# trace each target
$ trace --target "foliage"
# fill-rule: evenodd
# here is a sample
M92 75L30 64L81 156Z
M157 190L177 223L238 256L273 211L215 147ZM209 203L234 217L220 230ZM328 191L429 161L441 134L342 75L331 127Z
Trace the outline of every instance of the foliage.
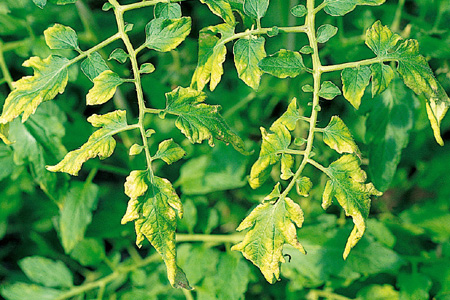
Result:
M228 0L172 1L7 0L0 3L0 97L3 109L0 118L0 259L1 297L7 300L122 299L448 299L450 291L450 216L449 145L450 122L445 117L450 105L450 33L444 25L450 22L450 6L446 0L323 0Z

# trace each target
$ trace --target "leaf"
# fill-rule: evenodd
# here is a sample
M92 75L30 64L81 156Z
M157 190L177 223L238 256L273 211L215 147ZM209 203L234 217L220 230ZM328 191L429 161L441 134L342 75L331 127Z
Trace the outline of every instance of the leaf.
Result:
M366 175L359 165L359 159L353 155L344 155L336 161L330 164L326 171L326 173L330 179L326 184L323 196L322 208L326 209L330 206L334 197L338 200L339 204L343 207L347 216L351 216L355 225L351 234L347 242L343 256L346 259L350 251L357 243L361 238L365 231L366 226L364 221L368 218L370 207L370 197L373 195L381 196L381 193L375 189L372 183L365 184L366 179Z
M13 154L14 154L12 150L8 146L1 144L0 145L0 165L2 166L0 169L0 181L9 176L14 170L14 169L18 167L14 164ZM0 224L2 220L1 214L0 217ZM0 233L0 237L2 237L1 231Z
M51 300L56 300L62 295L63 291L45 287L39 286L40 285L22 283L18 282L10 285L5 285L1 287L1 295L8 300L21 300L28 299Z
M103 243L96 239L92 238L86 238L79 242L71 252L69 256L79 262L83 266L96 266L104 260L106 256L104 247Z
M419 54L419 48L417 40L404 40L398 35L393 33L388 27L381 25L381 21L377 21L366 33L366 44L380 59L393 60L398 62L397 69L406 85L419 95L424 95L427 100L426 104L427 112L435 138L439 145L443 145L443 141L440 135L440 123L448 110L450 104L450 100L443 88L433 75L433 73L424 57ZM389 79L389 70L387 73ZM377 77L383 76L378 74Z
M183 272L176 264L175 232L178 218L182 218L183 212L182 204L170 182L166 179L153 176L149 178L148 171L132 171L125 184L125 192L130 198L126 212L121 222L124 224L131 221L135 221L135 226L137 237L136 244L141 248L144 238L147 238L152 245L162 256L167 268L168 278L172 286L191 289Z
M365 300L383 300L387 299L392 300L400 300L398 291L396 291L392 285L387 284L381 285L377 285L373 284L367 286L363 288L357 293L358 299Z
M208 8L216 15L220 17L227 23L231 25L234 25L236 21L235 20L230 4L225 0L200 0L201 3L206 4L207 4Z
M289 77L293 78L299 75L302 71L306 69L301 55L298 52L282 49L273 55L263 58L258 64L262 71L269 74L279 78L284 78Z
M241 79L249 86L256 90L259 88L260 80L261 76L263 73L258 66L259 61L265 57L266 53L264 47L265 41L266 40L262 37L255 38L251 37L247 39L245 38L240 39L235 43L233 48L235 65L240 79Z
M26 76L13 83L13 90L8 96L3 107L3 111L0 117L0 123L6 123L11 121L23 112L22 122L26 121L30 115L34 113L39 105L45 101L51 100L59 93L63 93L68 80L68 59L61 57L52 55L43 60L38 57L33 57L23 63L24 67L32 67L34 70L34 76Z
M102 57L98 52L92 52L81 64L81 69L84 74L92 81L103 72L107 70L109 70L109 68L105 61Z
M317 42L321 43L325 43L326 42L336 34L338 30L338 28L329 24L323 24L325 25L321 25L317 30Z
M326 13L332 16L342 16L354 10L357 5L364 5L377 6L382 4L387 0L324 0L327 4L324 9Z
M171 139L169 139L164 141L159 144L157 154L152 158L157 159L161 159L168 164L172 164L172 163L177 161L184 157L186 153L180 146Z
M341 91L340 90L335 84L330 81L324 81L321 85L319 92L319 96L325 99L330 100L334 99L336 96L341 95Z
M231 143L235 149L244 154L246 154L245 146L241 138L234 133L229 127L221 115L219 114L220 106L203 104L206 97L206 93L189 88L184 88L178 87L173 91L166 94L166 108L163 113L173 114L178 116L175 124L188 139L193 143L199 143L207 139L210 146L214 146L214 139L220 140L226 143Z
M244 0L244 13L249 16L255 19L261 19L265 14L268 8L269 4L269 0Z
M288 154L282 154L281 161L281 173L280 178L283 180L287 180L293 176L294 174L291 169L293 167L294 163L294 159L292 155Z
M341 154L344 153L358 153L359 150L348 128L342 120L337 116L333 116L326 128L323 129L323 140L328 146L336 151Z
M139 72L142 74L149 74L154 72L155 70L155 68L153 64L149 63L145 63L141 65L140 68Z
M414 124L414 120L416 101L412 92L405 87L399 80L395 80L391 85L386 92L372 102L373 106L366 121L366 130L365 139L369 147L369 172L376 188L381 191L385 191L389 186L395 175L403 150L408 144L410 134Z
M105 103L113 97L115 93L118 86L122 84L124 80L120 78L117 74L110 70L105 70L94 79L94 86L89 91L86 97L86 101L87 105L99 105Z
M126 62L129 57L129 55L121 48L117 48L113 50L113 51L110 55L108 59L108 60L112 60L113 59L122 64Z
M26 257L19 261L19 265L22 270L31 281L41 284L47 287L69 287L69 288L73 286L73 277L71 272L63 262L59 261L55 261L48 259L44 257L36 256L29 256L31 257Z
M343 85L343 94L346 99L357 109L359 109L362 97L366 88L369 84L370 78L372 73L370 68L367 66L362 66L358 68L347 68L342 71L341 76L342 81Z
M281 151L286 150L289 146L291 142L291 135L284 125L280 125L271 129L274 133L267 133L265 129L261 126L262 140L261 150L257 161L252 165L249 181L250 186L254 189L259 187L269 178L271 169L270 167L281 160Z
M43 9L43 7L47 4L47 0L33 0L33 1L35 4L37 6L42 9Z
M144 147L144 146L138 144L134 144L130 147L129 151L129 155L132 156L140 154L143 151Z
M83 163L89 159L98 156L102 159L112 156L116 143L112 135L119 133L127 128L126 115L126 111L118 110L113 112L102 115L98 115L94 114L87 119L95 127L102 127L93 133L89 138L89 140L78 149L68 153L61 162L54 166L47 166L47 170L54 172L65 172L70 174L76 176L81 168Z
M154 11L154 16L155 18L174 19L178 19L182 17L182 15L181 6L177 3L164 3L160 2L156 4Z
M0 124L0 139L7 145L9 145L13 143L8 139L9 133L9 124L7 123L5 124Z
M373 64L370 66L372 73L372 97L373 97L380 94L386 90L391 82L395 75L394 72L390 66L380 63L378 64Z
M309 177L300 177L296 182L296 189L297 193L301 196L308 197L309 195L309 193L312 187L312 183Z
M307 11L306 7L303 5L297 5L291 8L291 14L296 17L302 17L306 15Z
M74 182L64 198L63 206L61 210L59 221L59 232L61 239L62 245L66 253L70 253L74 249L76 245L84 239L85 232L92 219L92 211L96 209L99 189L97 185L78 182Z
M306 254L305 250L298 240L296 227L301 228L304 218L300 206L288 198L281 198L275 203L265 202L257 206L241 223L237 229L239 231L250 229L245 236L242 242L232 247L231 250L241 251L243 255L259 268L268 282L273 283L280 278L280 265L285 262L282 251L284 244L290 244L303 253Z
M183 17L176 19L169 19L157 18L152 20L145 26L146 35L145 47L156 50L161 52L165 52L170 51L176 48L186 37L190 33L191 27L191 17Z
M400 299L403 300L411 299L418 300L426 300L430 298L429 293L433 283L428 276L418 273L409 274L407 273L400 273L398 277L397 285L400 290Z
M214 26L212 26L202 29L199 34L199 42L198 63L196 69L192 78L191 87L198 90L203 90L207 83L210 82L210 90L213 91L221 79L223 72L223 67L222 65L225 60L227 50L223 42L226 38L231 37L234 33L234 26L225 23ZM221 35L221 38L217 37L217 33Z
M60 25L62 24L55 24L55 25L45 30L44 33L45 40L50 49L70 49L79 50L77 34L71 27Z
M270 130L272 130L276 127L282 124L283 125L287 127L290 131L292 131L296 128L297 121L304 118L301 113L301 111L298 107L296 98L293 98L285 112L271 125Z

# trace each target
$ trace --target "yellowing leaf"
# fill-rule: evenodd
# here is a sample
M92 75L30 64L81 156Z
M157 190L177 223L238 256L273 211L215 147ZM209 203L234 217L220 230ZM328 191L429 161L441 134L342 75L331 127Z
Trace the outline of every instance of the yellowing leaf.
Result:
M304 219L302 210L299 205L288 198L280 198L277 202L273 203L267 201L257 206L242 222L237 229L239 231L250 229L245 236L242 242L232 247L231 250L241 251L243 255L259 268L268 282L273 283L280 278L280 265L285 262L282 251L284 244L290 244L301 252L306 254L305 250L298 240L296 227L301 228Z
M357 146L348 128L342 120L337 116L333 116L326 128L323 129L323 139L326 144L331 148L335 150L339 153L358 153L359 151Z
M122 225L130 221L135 221L135 228L137 236L136 244L141 247L144 239L147 238L152 245L162 256L167 268L168 278L171 284L175 287L180 287L191 289L187 280L183 272L176 264L176 255L175 236L177 221L178 218L182 218L183 212L182 204L170 182L166 179L152 176L150 180L148 171L132 171L125 184L125 193L131 198L128 204L127 211L122 220Z
M64 26L60 24L56 24L49 28L44 31L44 35L46 43L51 49L79 49L77 35L75 31L71 28L67 26Z
M347 68L342 71L341 75L343 86L343 94L346 99L357 109L360 107L361 99L364 94L364 92L369 83L371 75L371 69L367 66L362 66L360 67L351 69Z
M372 97L376 96L376 95L380 94L387 89L390 83L394 77L395 76L394 72L390 66L381 63L378 63L371 65L372 77Z
M0 124L0 139L7 145L13 144L12 143L8 138L9 134L9 125L8 123L6 124Z
M146 39L145 44L147 48L152 49L159 51L164 52L170 51L176 48L186 37L190 33L191 27L191 21L190 17L184 17L177 19L171 19L157 18L152 20L147 24L145 29L146 33Z
M126 112L122 110L118 110L104 115L93 115L88 118L88 121L95 127L102 127L90 136L87 142L78 149L68 153L61 162L54 166L47 166L47 170L55 172L65 172L76 176L81 168L83 163L89 159L98 156L102 159L111 156L115 148L116 142L112 136L129 128L126 121Z
M23 66L28 67L32 67L35 71L34 76L26 76L13 83L14 90L8 96L3 107L3 111L0 117L0 123L6 123L11 121L23 112L22 122L25 122L31 114L35 112L39 104L45 101L51 100L59 93L63 93L68 80L68 74L67 67L69 61L65 58L52 55L43 60L38 57L33 57L24 62Z
M230 24L233 25L235 24L235 20L230 3L227 2L229 1L223 0L200 0L201 3L207 4L207 5L212 12L216 15L222 18L225 22Z
M259 61L265 57L266 53L264 47L265 41L263 37L256 38L243 38L238 40L235 44L233 49L234 55L234 60L236 68L238 72L239 78L243 80L246 84L256 90L258 89L260 82L260 78L263 73L258 66Z
M175 124L188 139L193 143L201 143L203 140L207 139L210 146L214 146L214 139L221 140L226 143L231 143L235 149L242 153L247 153L242 139L233 132L219 113L220 106L203 104L206 97L206 93L189 88L183 88L179 87L166 95L167 102L165 111L163 112L179 116Z
M296 189L297 193L301 196L308 197L309 195L309 193L312 187L312 183L309 177L300 177L296 182Z
M254 164L251 169L249 181L250 186L254 189L260 186L268 179L271 170L270 166L271 166L278 162L281 158L281 154L280 152L287 149L291 142L291 136L289 132L284 125L280 125L271 129L274 133L267 133L265 129L261 127L262 138L262 142L260 154L258 160Z
M366 178L366 174L359 166L359 159L353 155L345 155L336 161L330 164L326 171L326 173L330 179L327 183L324 190L322 207L325 209L330 206L334 197L338 200L339 204L343 207L347 216L351 216L355 225L347 242L343 256L346 259L350 251L357 243L361 238L365 231L366 226L365 222L368 217L370 208L371 196L374 195L380 196L382 194L374 188L372 183L365 184Z
M169 139L160 143L156 155L152 158L157 159L161 159L168 164L171 164L179 160L184 156L186 155L186 152L176 143L171 139Z
M335 84L330 81L324 81L321 85L319 92L319 96L325 99L330 100L334 99L336 96L341 95L341 91L340 90Z
M270 56L263 58L258 64L262 71L276 77L280 78L284 78L289 77L293 78L299 75L302 71L306 69L305 65L304 65L302 56L298 52L282 49L280 51Z
M287 127L291 132L295 129L297 121L304 118L301 113L301 111L297 106L297 99L293 98L288 107L281 117L280 117L271 125L270 130L282 124L283 125Z
M99 74L94 80L94 88L90 89L86 97L86 101L88 105L97 105L105 103L113 97L115 93L118 86L125 82L117 74L110 70L106 70Z

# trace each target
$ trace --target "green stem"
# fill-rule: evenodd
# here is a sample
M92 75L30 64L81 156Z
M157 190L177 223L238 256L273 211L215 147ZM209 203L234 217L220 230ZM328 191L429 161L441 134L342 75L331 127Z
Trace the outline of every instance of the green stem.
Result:
M394 32L398 31L400 26L401 18L403 9L405 2L405 0L399 0L398 4L393 21L391 25L391 30Z
M328 169L320 164L314 160L312 159L308 159L308 163L309 163L324 173L328 175Z
M13 88L12 84L13 80L12 77L9 71L6 63L4 57L4 45L2 41L0 41L0 68L3 74L4 79L11 91Z
M384 59L376 57L376 58L367 59L355 62L352 62L334 65L325 66L321 66L320 68L320 72L324 73L329 72L342 70L348 68L356 68L361 66L374 64L377 63L381 63L390 61L394 61L396 59L388 58L384 58Z
M313 13L316 14L320 11L327 6L328 2L327 1L323 1L321 4L314 9Z
M183 292L185 296L186 300L194 300L194 298L191 291L189 290L183 289Z
M164 111L163 109L157 109L149 108L145 108L144 111L145 113L158 114Z
M305 151L299 150L290 149L286 149L284 150L276 152L280 154L286 153L284 154L304 155L305 155Z
M252 35L256 35L267 34L270 30L271 32L272 28L258 28L260 29L247 30L247 31L235 34L232 36L222 40L219 44L220 45L225 44L236 39L243 38ZM293 27L280 27L278 28L279 32L284 33L306 33L308 27L304 26L295 26Z
M220 235L195 234L177 234L176 239L177 242L202 242L223 243L236 243L242 241L244 235L240 234Z

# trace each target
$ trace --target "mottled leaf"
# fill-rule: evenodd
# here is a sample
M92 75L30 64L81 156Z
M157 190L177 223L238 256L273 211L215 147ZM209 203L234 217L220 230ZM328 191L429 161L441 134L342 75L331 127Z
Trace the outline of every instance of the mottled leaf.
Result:
M30 280L36 283L41 284L47 287L69 287L73 286L73 277L71 272L63 262L59 261L53 261L53 260L38 256L29 256L31 257L26 257L19 261L19 265L22 270Z
M265 57L266 53L264 47L265 41L266 40L262 37L255 38L252 37L248 38L243 38L238 40L235 44L233 49L234 55L234 60L237 71L240 79L241 79L249 86L256 90L258 89L260 82L260 78L263 73L258 66L259 61Z
M325 25L321 25L317 30L317 41L320 43L324 43L326 42L336 34L338 30L338 28L329 24L323 24Z
M231 24L229 25L234 25L235 23L235 19L230 4L225 0L200 0L201 3L207 4L208 8L216 15L222 18L225 22Z
M273 55L267 57L262 59L258 64L262 71L266 73L270 74L279 78L284 78L289 77L293 78L297 76L303 72L306 68L303 62L302 56L298 52L282 49Z
M245 14L255 19L261 19L265 14L268 8L269 4L269 0L244 0L244 10Z
M342 84L343 82L343 94L346 99L357 109L360 107L361 99L364 94L364 92L369 83L372 72L368 66L360 66L362 67L352 69L348 68L344 69L341 74Z
M176 48L186 37L190 33L191 27L191 17L183 17L178 19L171 19L157 18L152 20L146 25L145 29L146 33L146 37L145 46L150 49L153 49L158 51L165 52L170 51Z
M149 63L145 63L141 65L140 68L139 72L142 74L149 74L155 71L155 68L153 64Z
M37 6L42 9L43 9L43 7L47 4L47 0L33 0L33 1L35 4Z
M156 4L154 11L154 16L155 18L174 19L178 19L182 17L182 13L180 4L176 3L166 3L160 2Z
M312 187L312 183L309 177L300 177L296 182L296 189L297 193L301 196L308 197L309 195L309 193Z
M342 16L354 10L357 5L366 5L375 6L383 4L386 0L324 0L327 4L324 9L327 14L334 16Z
M288 107L286 111L271 125L270 130L274 130L273 129L281 124L285 126L291 131L295 129L297 121L304 118L301 113L301 111L298 107L296 98L293 98Z
M344 153L358 153L359 150L349 130L343 121L337 116L333 116L328 125L323 130L323 140L328 146L336 151L341 154Z
M306 7L303 5L297 5L291 8L291 14L296 17L302 17L306 15L307 11Z
M92 81L99 75L103 72L109 69L108 64L107 66L106 62L98 52L93 52L82 62L80 67L81 67L82 72Z
M45 40L50 49L77 49L79 50L77 34L73 29L67 26L64 26L60 24L55 24L55 25L45 30L44 33Z
M341 91L340 90L335 84L330 81L324 81L321 85L319 92L319 96L325 99L330 100L334 99L336 96L341 95Z
M376 97L375 96L380 94L386 90L391 82L395 75L393 69L388 65L386 65L381 63L377 63L370 66L372 74L371 73L372 79L372 97Z
M117 48L113 50L113 51L110 55L108 59L108 60L112 60L113 59L122 64L126 62L129 57L129 55L121 48Z
M122 84L124 80L120 78L117 74L110 70L105 70L94 79L94 86L89 91L86 97L86 101L87 105L97 105L105 103L113 97L115 93L118 86Z
M13 143L8 139L9 133L9 124L7 123L5 124L0 124L0 139L7 145L9 145Z
M168 164L172 164L172 163L177 161L184 157L186 153L180 146L171 139L169 139L164 141L159 144L157 154L152 158L157 159L161 159Z

